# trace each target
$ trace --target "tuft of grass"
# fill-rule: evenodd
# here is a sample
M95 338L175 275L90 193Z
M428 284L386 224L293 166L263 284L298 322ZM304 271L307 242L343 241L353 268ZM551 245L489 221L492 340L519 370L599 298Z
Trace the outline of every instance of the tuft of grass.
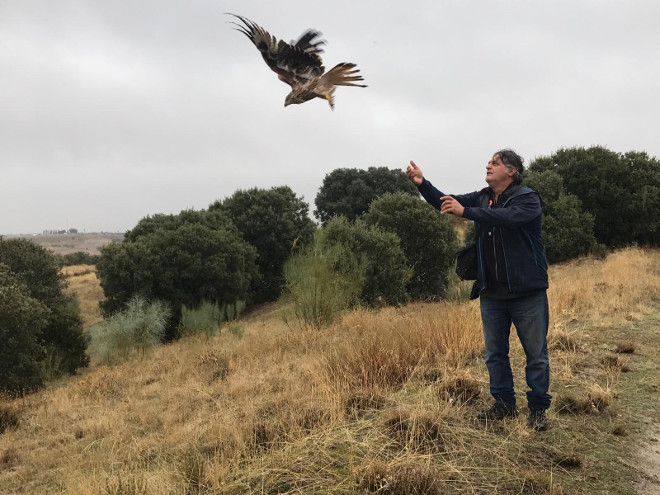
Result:
M346 399L344 409L346 417L350 419L357 419L365 417L368 414L373 411L382 409L386 404L386 398L376 389L369 390L358 390L350 394L348 398Z
M147 482L143 475L127 475L125 478L119 475L106 481L105 490L105 495L147 495L150 493Z
M570 394L562 395L555 400L555 407L559 413L568 414L587 414L601 412L605 410L611 403L611 391L596 385L589 390L586 396L578 396Z
M636 345L634 342L628 341L626 342L619 342L616 347L615 352L617 353L626 354L630 354L634 353L636 349Z
M452 404L461 405L471 404L477 401L480 396L481 390L481 385L477 380L467 375L459 375L442 382L438 388L438 392L441 397Z
M12 467L20 463L21 457L18 451L14 447L9 447L3 451L0 455L0 467Z
M426 412L412 412L406 409L398 408L385 412L381 418L381 422L392 435L407 449L414 452L423 451L447 452L446 443L449 436L449 432L444 430L442 425L437 418Z
M182 306L182 314L181 321L179 325L178 332L181 337L187 337L195 335L200 335L209 338L220 333L221 326L225 322L233 321L242 312L245 307L245 302L240 300L233 303L227 303L220 305L214 302L204 301L197 307Z
M11 406L5 405L0 404L0 434L1 434L10 429L18 427L19 422L19 415L15 408Z
M563 331L554 331L549 333L548 338L548 348L553 351L557 350L567 352L577 352L579 348L579 344L573 335L567 332Z
M434 383L438 382L442 379L443 375L442 370L436 367L431 367L424 370L421 375L422 380L428 383Z
M620 357L608 355L601 358L601 365L606 369L610 371L625 372L631 371L627 365Z
M193 335L203 335L208 338L215 334L219 333L221 325L225 317L217 303L204 301L200 306L193 308L183 305L181 309L181 320L179 325L178 332L181 337L187 337Z
M621 425L616 425L612 430L612 434L616 436L626 436L628 435L627 431L625 427Z
M388 462L376 459L366 461L354 469L353 476L357 485L371 493L394 495L399 494L422 495L436 495L448 493L443 481L447 478L447 474L443 473L424 458L409 457Z
M561 467L565 469L576 469L581 467L583 463L579 456L571 455L559 455L556 459L556 464Z
M183 481L184 487L183 493L187 495L194 495L202 493L208 490L207 473L207 467L208 459L198 450L193 448L183 453L180 457L178 471Z
M209 383L217 380L226 380L230 371L230 359L224 352L213 349L209 349L197 355L197 358L200 368L210 373Z

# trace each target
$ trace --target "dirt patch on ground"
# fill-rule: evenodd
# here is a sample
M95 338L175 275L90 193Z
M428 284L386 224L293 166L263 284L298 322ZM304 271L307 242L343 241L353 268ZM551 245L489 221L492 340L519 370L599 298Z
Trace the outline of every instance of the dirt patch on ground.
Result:
M638 453L638 468L642 478L636 484L637 491L641 495L656 495L660 494L660 424L655 424L649 429L647 440L643 442Z

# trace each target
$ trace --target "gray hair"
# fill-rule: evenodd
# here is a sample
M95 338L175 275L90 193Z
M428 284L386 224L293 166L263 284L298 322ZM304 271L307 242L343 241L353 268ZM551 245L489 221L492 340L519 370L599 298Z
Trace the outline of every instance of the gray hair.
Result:
M502 149L493 154L498 155L502 162L507 168L507 170L514 168L516 172L513 178L514 179L514 183L518 184L522 183L523 179L524 169L523 162L523 158L511 149Z

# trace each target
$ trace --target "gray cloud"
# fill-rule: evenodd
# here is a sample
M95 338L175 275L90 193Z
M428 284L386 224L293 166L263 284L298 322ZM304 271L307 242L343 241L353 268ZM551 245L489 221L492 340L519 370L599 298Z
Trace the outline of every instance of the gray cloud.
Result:
M0 233L26 233L67 226L89 231L130 229L145 215L201 208L240 189L288 184L312 206L324 176L337 167L405 166L412 157L435 184L452 193L482 188L484 166L492 151L508 145L515 148L529 160L564 146L605 145L616 151L641 150L660 156L655 117L660 111L660 67L656 60L660 37L653 23L660 15L660 6L653 1L465 2L408 1L390 4L338 0L332 9L309 9L309 2L205 1L128 2L23 0L0 3L0 209ZM309 27L322 31L327 43L323 59L327 67L345 61L357 62L370 88L339 88L334 113L320 100L284 109L283 104L288 88L267 68L254 46L228 23L224 11L246 15L278 37L291 41Z

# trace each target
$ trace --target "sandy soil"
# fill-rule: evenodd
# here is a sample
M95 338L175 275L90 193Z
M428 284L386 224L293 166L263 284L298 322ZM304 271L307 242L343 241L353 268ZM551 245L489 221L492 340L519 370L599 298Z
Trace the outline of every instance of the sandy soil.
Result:
M637 484L636 488L640 495L660 495L660 424L655 424L649 429L648 438L641 446L638 455L639 468L642 478Z

